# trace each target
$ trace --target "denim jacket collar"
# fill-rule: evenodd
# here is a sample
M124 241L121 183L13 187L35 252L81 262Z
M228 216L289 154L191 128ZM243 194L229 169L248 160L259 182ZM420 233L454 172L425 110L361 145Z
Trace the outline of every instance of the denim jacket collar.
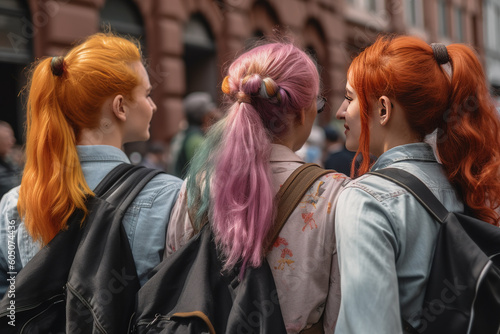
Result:
M397 162L412 160L422 161L437 162L437 160L435 156L432 148L429 144L422 142L418 143L408 144L397 146L383 153L377 160L370 170L374 170L373 171L388 167L390 165Z
M121 162L130 163L130 162L126 154L121 150L113 146L105 145L78 145L77 148L79 158L81 162L96 161L117 161Z

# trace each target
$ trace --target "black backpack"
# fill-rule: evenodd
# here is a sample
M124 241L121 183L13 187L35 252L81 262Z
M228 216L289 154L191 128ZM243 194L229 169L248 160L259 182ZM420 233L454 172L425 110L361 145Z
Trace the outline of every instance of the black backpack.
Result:
M229 272L222 272L223 264L210 227L207 223L187 244L171 256L167 258L154 270L158 270L138 292L138 304L131 332L135 334L171 333L182 334L191 333L195 334L206 333L251 333L274 334L286 333L276 288L270 267L265 259L263 264L257 268L247 267L243 280L239 281L239 267ZM332 171L324 170L313 164L304 164L291 175L282 187L278 195L279 202L277 218L270 235L269 241L275 240L285 222L305 193L318 177ZM313 327L321 334L323 327L321 322Z
M38 252L16 276L13 283L0 302L0 330L1 334L14 333L72 333L125 333L128 329L128 321L133 313L136 293L140 287L129 243L121 221L127 208L149 180L160 172L142 167L135 167L129 164L121 164L111 171L94 190L96 196L88 198L86 204L89 212L81 226L82 211L77 210L68 221L68 228L60 232L44 247Z
M500 334L500 228L464 214L449 212L445 208L423 182L413 175L403 170L394 168L387 168L369 173L385 178L398 184L409 191L441 225L438 236L429 278L425 294L423 308L419 316L422 324L416 329L403 320L403 326L406 333L445 334Z

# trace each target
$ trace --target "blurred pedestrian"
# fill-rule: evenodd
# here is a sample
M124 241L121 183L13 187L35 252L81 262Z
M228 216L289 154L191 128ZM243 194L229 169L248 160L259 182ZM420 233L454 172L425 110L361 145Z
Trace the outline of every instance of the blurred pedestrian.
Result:
M13 149L16 141L15 139L13 130L9 123L0 120L0 199L11 189L19 185L21 181L21 168L12 157Z
M217 119L217 108L212 99L209 93L203 92L193 92L186 96L183 102L184 106L184 110L188 126L181 135L181 142L179 150L177 153L175 163L175 174L181 178L185 178L188 165L195 153L204 141L206 131Z
M324 167L327 169L332 169L336 171L347 175L351 175L351 168L355 153L348 150L345 146L345 141L343 136L336 130L330 126L326 126L324 129L326 139L325 150L325 154Z
M302 147L295 153L300 157L307 163L314 163L324 168L323 153L325 142L325 135L323 129L317 125L313 125L311 132L308 138Z
M147 150L140 164L141 165L150 168L157 169L165 171L166 170L165 151L165 146L159 142L154 143L148 143Z

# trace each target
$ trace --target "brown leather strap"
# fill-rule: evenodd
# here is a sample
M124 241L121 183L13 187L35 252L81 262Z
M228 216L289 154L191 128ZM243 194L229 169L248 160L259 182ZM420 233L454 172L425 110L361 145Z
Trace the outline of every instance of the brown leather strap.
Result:
M289 177L282 186L276 196L278 203L278 210L277 214L271 235L272 237L268 251L270 251L274 242L277 238L284 225L291 214L295 209L311 186L315 183L318 178L326 174L336 172L333 170L326 170L315 164L311 163L307 163L296 169ZM311 327L300 332L302 333L307 334L324 334L323 319L323 314L318 322Z
M311 326L310 328L302 330L300 333L301 334L323 334L325 333L323 325L323 321L324 313L320 318L318 322Z
M306 193L319 177L326 174L336 172L332 170L325 170L316 164L310 163L302 165L292 173L281 187L276 196L276 199L278 203L278 209L275 222L269 234L270 237L266 248L268 252L271 250L274 242L277 238L282 228L291 214L300 202Z

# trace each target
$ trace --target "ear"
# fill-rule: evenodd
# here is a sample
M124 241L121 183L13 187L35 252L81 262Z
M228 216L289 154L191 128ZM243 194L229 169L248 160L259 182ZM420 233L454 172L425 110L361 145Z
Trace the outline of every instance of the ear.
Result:
M390 119L392 115L393 104L392 103L390 99L386 96L381 96L378 101L378 115L379 121L382 126L386 125Z
M112 109L113 113L117 118L123 122L125 122L127 118L126 108L125 103L124 97L121 95L116 95L112 102Z
M297 121L300 125L304 125L305 123L306 115L306 111L303 107L303 110L302 108L297 116Z

